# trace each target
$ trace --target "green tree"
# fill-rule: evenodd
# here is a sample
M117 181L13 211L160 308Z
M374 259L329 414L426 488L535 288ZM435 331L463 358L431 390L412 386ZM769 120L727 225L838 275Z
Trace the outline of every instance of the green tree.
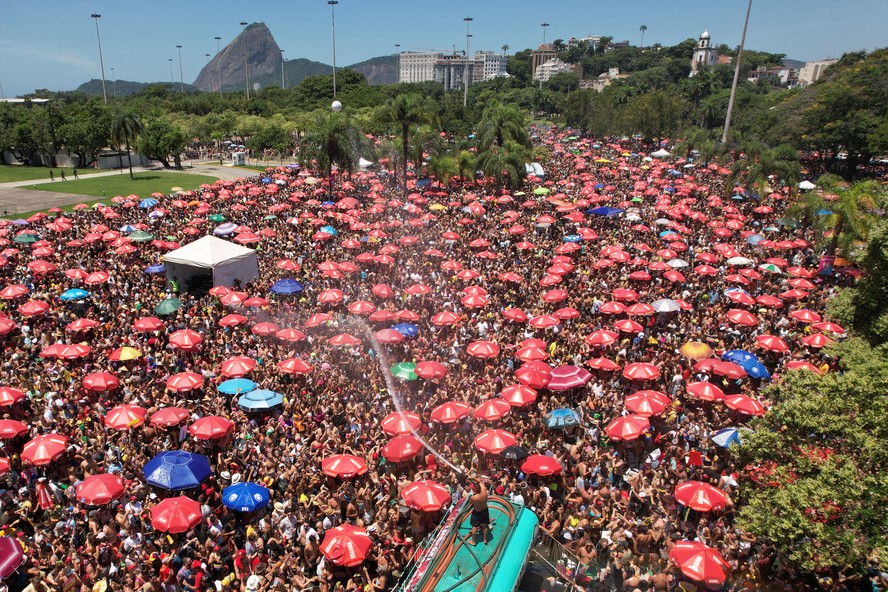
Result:
M429 162L428 169L429 174L437 179L440 183L446 183L458 173L457 163L455 157L449 154L436 154L431 157Z
M334 183L332 172L334 164L341 173L349 173L357 167L362 143L360 132L352 123L346 112L322 112L316 114L314 126L307 133L300 144L299 159L301 164L306 167L313 167L322 172L328 180L328 191L332 195Z
M627 121L630 131L640 133L645 139L656 142L665 137L670 136L677 132L682 126L683 119L688 107L684 100L675 94L662 90L657 90L633 97L627 105Z
M743 145L741 151L743 155L735 161L731 167L731 171L725 184L725 190L728 195L738 183L748 190L760 195L766 194L769 190L772 183L781 183L795 188L801 177L801 167L797 153L790 145L782 145L772 149L759 141L752 141Z
M95 158L103 147L107 146L110 139L111 117L110 113L106 107L98 103L91 103L86 105L72 107L70 115L59 131L62 142L69 154L76 157L76 167L85 167L91 159Z
M130 179L134 179L132 168L130 149L143 128L141 120L137 114L130 110L125 109L117 112L112 120L111 133L112 141L119 147L124 146L126 150L128 162Z
M643 41L645 33L648 29L647 25L641 25L639 29L641 33L641 41L640 46L643 50L644 46Z
M462 150L456 154L455 160L459 177L463 180L473 180L475 176L477 158L474 153L467 150Z
M168 160L172 157L176 169L181 169L181 154L187 142L187 137L184 131L177 125L171 123L163 118L152 118L145 124L135 144L138 151L147 157L159 161L167 169L173 168Z
M529 146L526 117L515 105L504 105L498 102L494 102L485 109L476 134L480 152L486 151L494 146L503 147L509 142L525 146Z
M513 188L517 187L526 175L525 163L528 161L529 151L525 146L513 141L508 141L504 145L494 144L479 154L477 161L477 167L483 172L486 177L494 179L499 187Z
M380 120L386 124L396 128L398 137L401 143L402 151L401 169L402 169L401 179L402 193L405 199L407 195L407 165L411 131L423 124L431 122L434 117L433 107L426 99L417 94L397 95L385 104L381 109L379 113ZM416 167L422 166L420 161Z
M289 154L293 146L293 138L281 124L270 123L262 128L250 138L247 147L255 154L260 154L265 151L271 151L278 155L282 163L285 154Z
M876 180L854 182L850 187L840 178L833 175L824 175L817 179L818 188L824 193L836 195L837 199L827 202L824 208L831 212L826 218L826 223L832 234L826 250L827 256L833 256L841 245L844 254L849 254L851 246L855 241L867 240L869 231L876 218L868 213L877 208L878 195L885 191Z

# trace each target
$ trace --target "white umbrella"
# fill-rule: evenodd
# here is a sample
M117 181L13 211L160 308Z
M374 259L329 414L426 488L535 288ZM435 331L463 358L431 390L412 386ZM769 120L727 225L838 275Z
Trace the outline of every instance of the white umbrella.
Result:
M680 305L676 301L669 299L661 299L653 302L651 306L653 307L655 311L659 313L672 312L676 312L680 310Z
M661 218L654 220L654 225L667 225L671 223L671 221L667 219Z
M687 261L680 259L670 259L667 263L670 267L677 268L685 268L689 266L689 264Z
M745 266L752 265L753 261L745 257L739 256L737 257L733 257L727 260L727 264L734 266Z
M663 158L671 156L671 154L667 151L666 150L662 148L652 153L651 152L651 156L655 158Z
M800 183L799 182L798 188L802 190L812 190L816 188L816 185L811 182L807 180L805 180Z

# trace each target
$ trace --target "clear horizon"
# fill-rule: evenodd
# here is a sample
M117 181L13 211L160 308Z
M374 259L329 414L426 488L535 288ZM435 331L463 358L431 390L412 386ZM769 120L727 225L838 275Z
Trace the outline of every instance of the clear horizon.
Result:
M331 11L325 0L299 1L296 7L282 0L269 0L247 8L230 0L179 2L156 0L148 10L141 4L95 0L88 3L48 0L39 3L25 2L6 5L0 28L0 83L7 98L33 92L37 89L71 90L92 79L101 79L95 22L89 15L98 12L106 79L152 82L170 80L169 59L173 58L175 82L179 81L178 45L182 45L182 67L185 83L192 83L207 60L205 54L216 55L216 35L223 49L242 30L238 22L265 22L287 59L302 58L332 64ZM466 40L465 16L471 16L471 51L482 49L499 51L508 44L510 53L539 45L543 39L542 22L550 23L545 32L547 41L601 34L640 45L640 25L647 25L643 44L672 45L708 29L715 44L739 45L746 1L730 0L705 4L683 0L667 3L643 0L611 6L574 0L561 0L545 11L534 2L497 0L481 3L458 0L442 5L426 5L398 0L382 2L341 0L335 8L337 65L341 67L375 57L403 51L464 49ZM835 2L820 1L775 0L753 3L746 48L786 54L787 58L805 61L837 57L849 51L870 51L885 45L884 24L888 18L888 3L883 0L854 0L838 12Z

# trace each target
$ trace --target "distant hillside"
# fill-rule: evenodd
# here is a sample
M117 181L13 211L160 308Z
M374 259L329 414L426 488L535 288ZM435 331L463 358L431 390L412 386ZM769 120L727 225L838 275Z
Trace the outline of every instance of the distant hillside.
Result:
M367 60L348 66L347 69L356 71L364 75L369 85L375 85L394 84L398 82L398 55L390 55L371 58Z
M800 69L804 66L806 62L797 60L787 59L789 58L784 58L782 61L783 66L787 68L794 69Z
M108 97L119 96L127 96L141 92L147 87L155 84L162 85L172 92L180 92L180 83L160 82L146 83L122 80L118 80L114 82L106 79L105 84ZM80 85L76 90L88 95L99 96L103 95L101 79L94 79ZM190 84L186 83L184 86L185 92L194 92L200 90Z

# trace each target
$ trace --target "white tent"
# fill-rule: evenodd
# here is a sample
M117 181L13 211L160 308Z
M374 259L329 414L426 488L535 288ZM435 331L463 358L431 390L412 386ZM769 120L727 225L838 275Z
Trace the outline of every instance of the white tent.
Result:
M212 286L233 286L236 279L242 284L258 278L258 259L255 251L212 236L205 236L197 240L169 253L164 256L164 265L168 282L175 278L185 289L190 280L196 276L212 274Z
M812 190L816 188L815 184L807 180L805 180L800 183L799 182L798 188L801 190Z
M651 156L657 158L665 158L670 156L671 154L667 151L666 150L662 148L652 153L651 152Z

